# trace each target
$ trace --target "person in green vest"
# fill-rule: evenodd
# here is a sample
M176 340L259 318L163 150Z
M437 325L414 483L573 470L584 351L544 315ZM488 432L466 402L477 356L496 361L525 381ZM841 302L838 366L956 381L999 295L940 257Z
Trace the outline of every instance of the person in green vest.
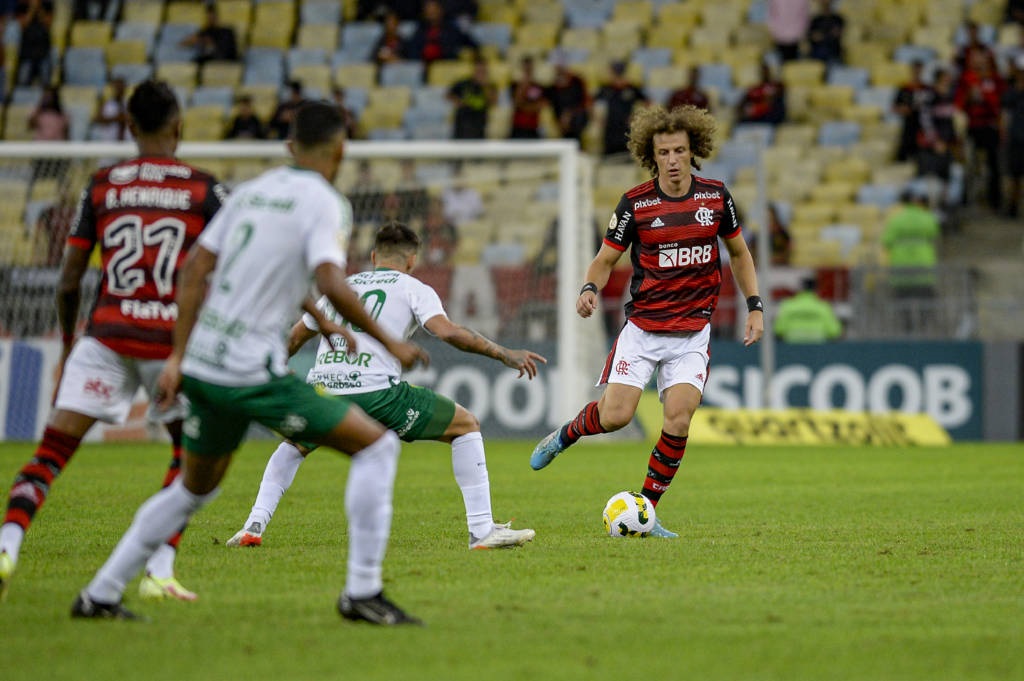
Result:
M804 281L803 290L781 302L773 325L776 336L786 343L821 343L838 338L842 333L842 325L830 304L818 296L815 289L816 282L812 277Z
M929 208L929 194L926 187L912 184L902 196L902 207L891 214L887 220L882 235L882 244L888 256L889 279L899 323L904 331L913 333L923 330L936 316L935 304L938 254L937 242L940 234L940 225L935 215Z

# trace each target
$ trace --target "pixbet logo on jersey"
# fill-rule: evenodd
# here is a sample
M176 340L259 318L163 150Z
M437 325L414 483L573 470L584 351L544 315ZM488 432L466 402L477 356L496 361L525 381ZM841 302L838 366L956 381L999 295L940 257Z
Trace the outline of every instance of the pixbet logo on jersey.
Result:
M712 255L712 245L708 244L700 246L680 247L664 247L659 250L659 266L663 268L680 267L691 265L705 264L711 261Z

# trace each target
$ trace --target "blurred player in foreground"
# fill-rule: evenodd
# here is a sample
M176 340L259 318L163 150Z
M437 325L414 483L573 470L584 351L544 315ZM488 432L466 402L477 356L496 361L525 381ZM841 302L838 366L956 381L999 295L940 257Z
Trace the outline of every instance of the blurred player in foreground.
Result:
M72 605L73 617L138 619L121 604L124 587L160 543L215 496L233 455L253 420L292 438L319 442L352 456L344 502L349 525L348 570L337 608L344 618L386 625L421 623L383 596L382 564L390 529L393 487L400 448L399 438L346 399L324 396L288 371L285 339L299 306L308 295L311 277L341 315L374 337L406 368L428 358L418 346L392 337L366 312L345 279L343 246L351 233L351 206L333 187L345 146L344 119L336 106L311 101L298 108L288 144L295 165L279 167L239 186L187 257L178 289L179 318L174 330L174 348L158 381L166 403L182 388L190 400L190 412L184 426L183 476L143 504L116 549Z
M139 156L96 172L83 193L65 248L57 299L58 317L64 339L54 407L35 455L16 475L0 535L0 596L10 583L25 533L52 486L96 421L124 424L140 385L153 397L156 379L172 345L172 329L176 315L175 287L177 271L193 243L221 205L225 190L209 175L175 159L183 125L175 92L164 82L146 81L136 87L128 102L129 123ZM144 598L196 599L173 576L173 561L181 532L177 532L151 556L139 591ZM102 261L102 279L84 336L75 341L82 280L92 252L98 245ZM168 486L180 472L181 422L187 410L183 402L174 401L158 409L151 404L150 417L165 423L173 444L173 458L163 484Z
M356 340L354 352L333 348L327 339L321 339L315 365L306 379L324 393L343 396L361 407L370 416L396 432L404 441L435 440L451 444L454 475L463 495L468 526L470 549L489 549L519 546L533 539L535 532L531 529L513 530L508 524L494 524L491 510L490 487L479 421L461 405L424 387L413 386L402 380L401 365L376 340L361 331L353 330ZM449 320L436 291L410 274L417 264L420 239L407 225L391 222L378 231L371 257L375 269L351 275L347 281L382 328L395 337L406 337L418 326L460 350L491 357L531 379L537 374L537 363L547 360L530 350L511 350ZM227 546L256 546L262 543L262 535L303 460L315 445L283 441L269 460L253 507L243 528L228 541ZM309 314L293 326L289 339L289 350L294 353L320 330ZM325 297L317 303L329 320L337 315Z
M700 403L709 368L710 320L717 303L721 284L719 237L726 245L737 284L747 299L748 313L743 344L750 346L763 335L763 311L753 262L743 237L732 198L722 182L692 175L690 167L700 168L697 158L707 158L713 150L714 118L705 110L688 105L670 110L656 106L637 111L632 122L628 144L632 157L655 177L625 192L613 214L601 248L587 270L586 279L576 303L578 315L587 319L597 309L598 295L624 252L630 248L633 267L629 300L625 307L626 321L609 354L597 385L607 385L600 400L586 405L575 418L547 436L536 447L530 459L531 468L540 470L581 437L619 430L632 420L647 382L656 374L658 394L663 405L663 425L659 440L650 455L642 492L655 506L669 486L684 455L691 419ZM651 536L670 538L679 536L663 527L659 518Z

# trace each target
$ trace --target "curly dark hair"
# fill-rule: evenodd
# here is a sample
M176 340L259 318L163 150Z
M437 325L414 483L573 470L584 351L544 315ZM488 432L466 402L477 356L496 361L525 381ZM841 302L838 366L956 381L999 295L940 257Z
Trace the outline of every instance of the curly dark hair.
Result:
M675 133L685 131L688 135L692 154L691 165L698 170L701 166L697 159L709 157L714 149L714 135L717 125L715 119L707 110L691 105L676 107L670 110L660 105L639 108L633 113L628 142L628 148L632 156L639 164L653 175L657 175L657 165L654 157L653 142L654 135Z

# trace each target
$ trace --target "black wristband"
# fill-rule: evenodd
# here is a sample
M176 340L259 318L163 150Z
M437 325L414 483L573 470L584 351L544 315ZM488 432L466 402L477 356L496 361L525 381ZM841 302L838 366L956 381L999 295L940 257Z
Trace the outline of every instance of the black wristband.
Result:
M580 297L584 293L589 291L598 294L598 288L596 284L592 282L588 282L581 288Z
M764 308L762 300L759 296L755 295L747 298L746 300L748 312L759 311L763 312Z

